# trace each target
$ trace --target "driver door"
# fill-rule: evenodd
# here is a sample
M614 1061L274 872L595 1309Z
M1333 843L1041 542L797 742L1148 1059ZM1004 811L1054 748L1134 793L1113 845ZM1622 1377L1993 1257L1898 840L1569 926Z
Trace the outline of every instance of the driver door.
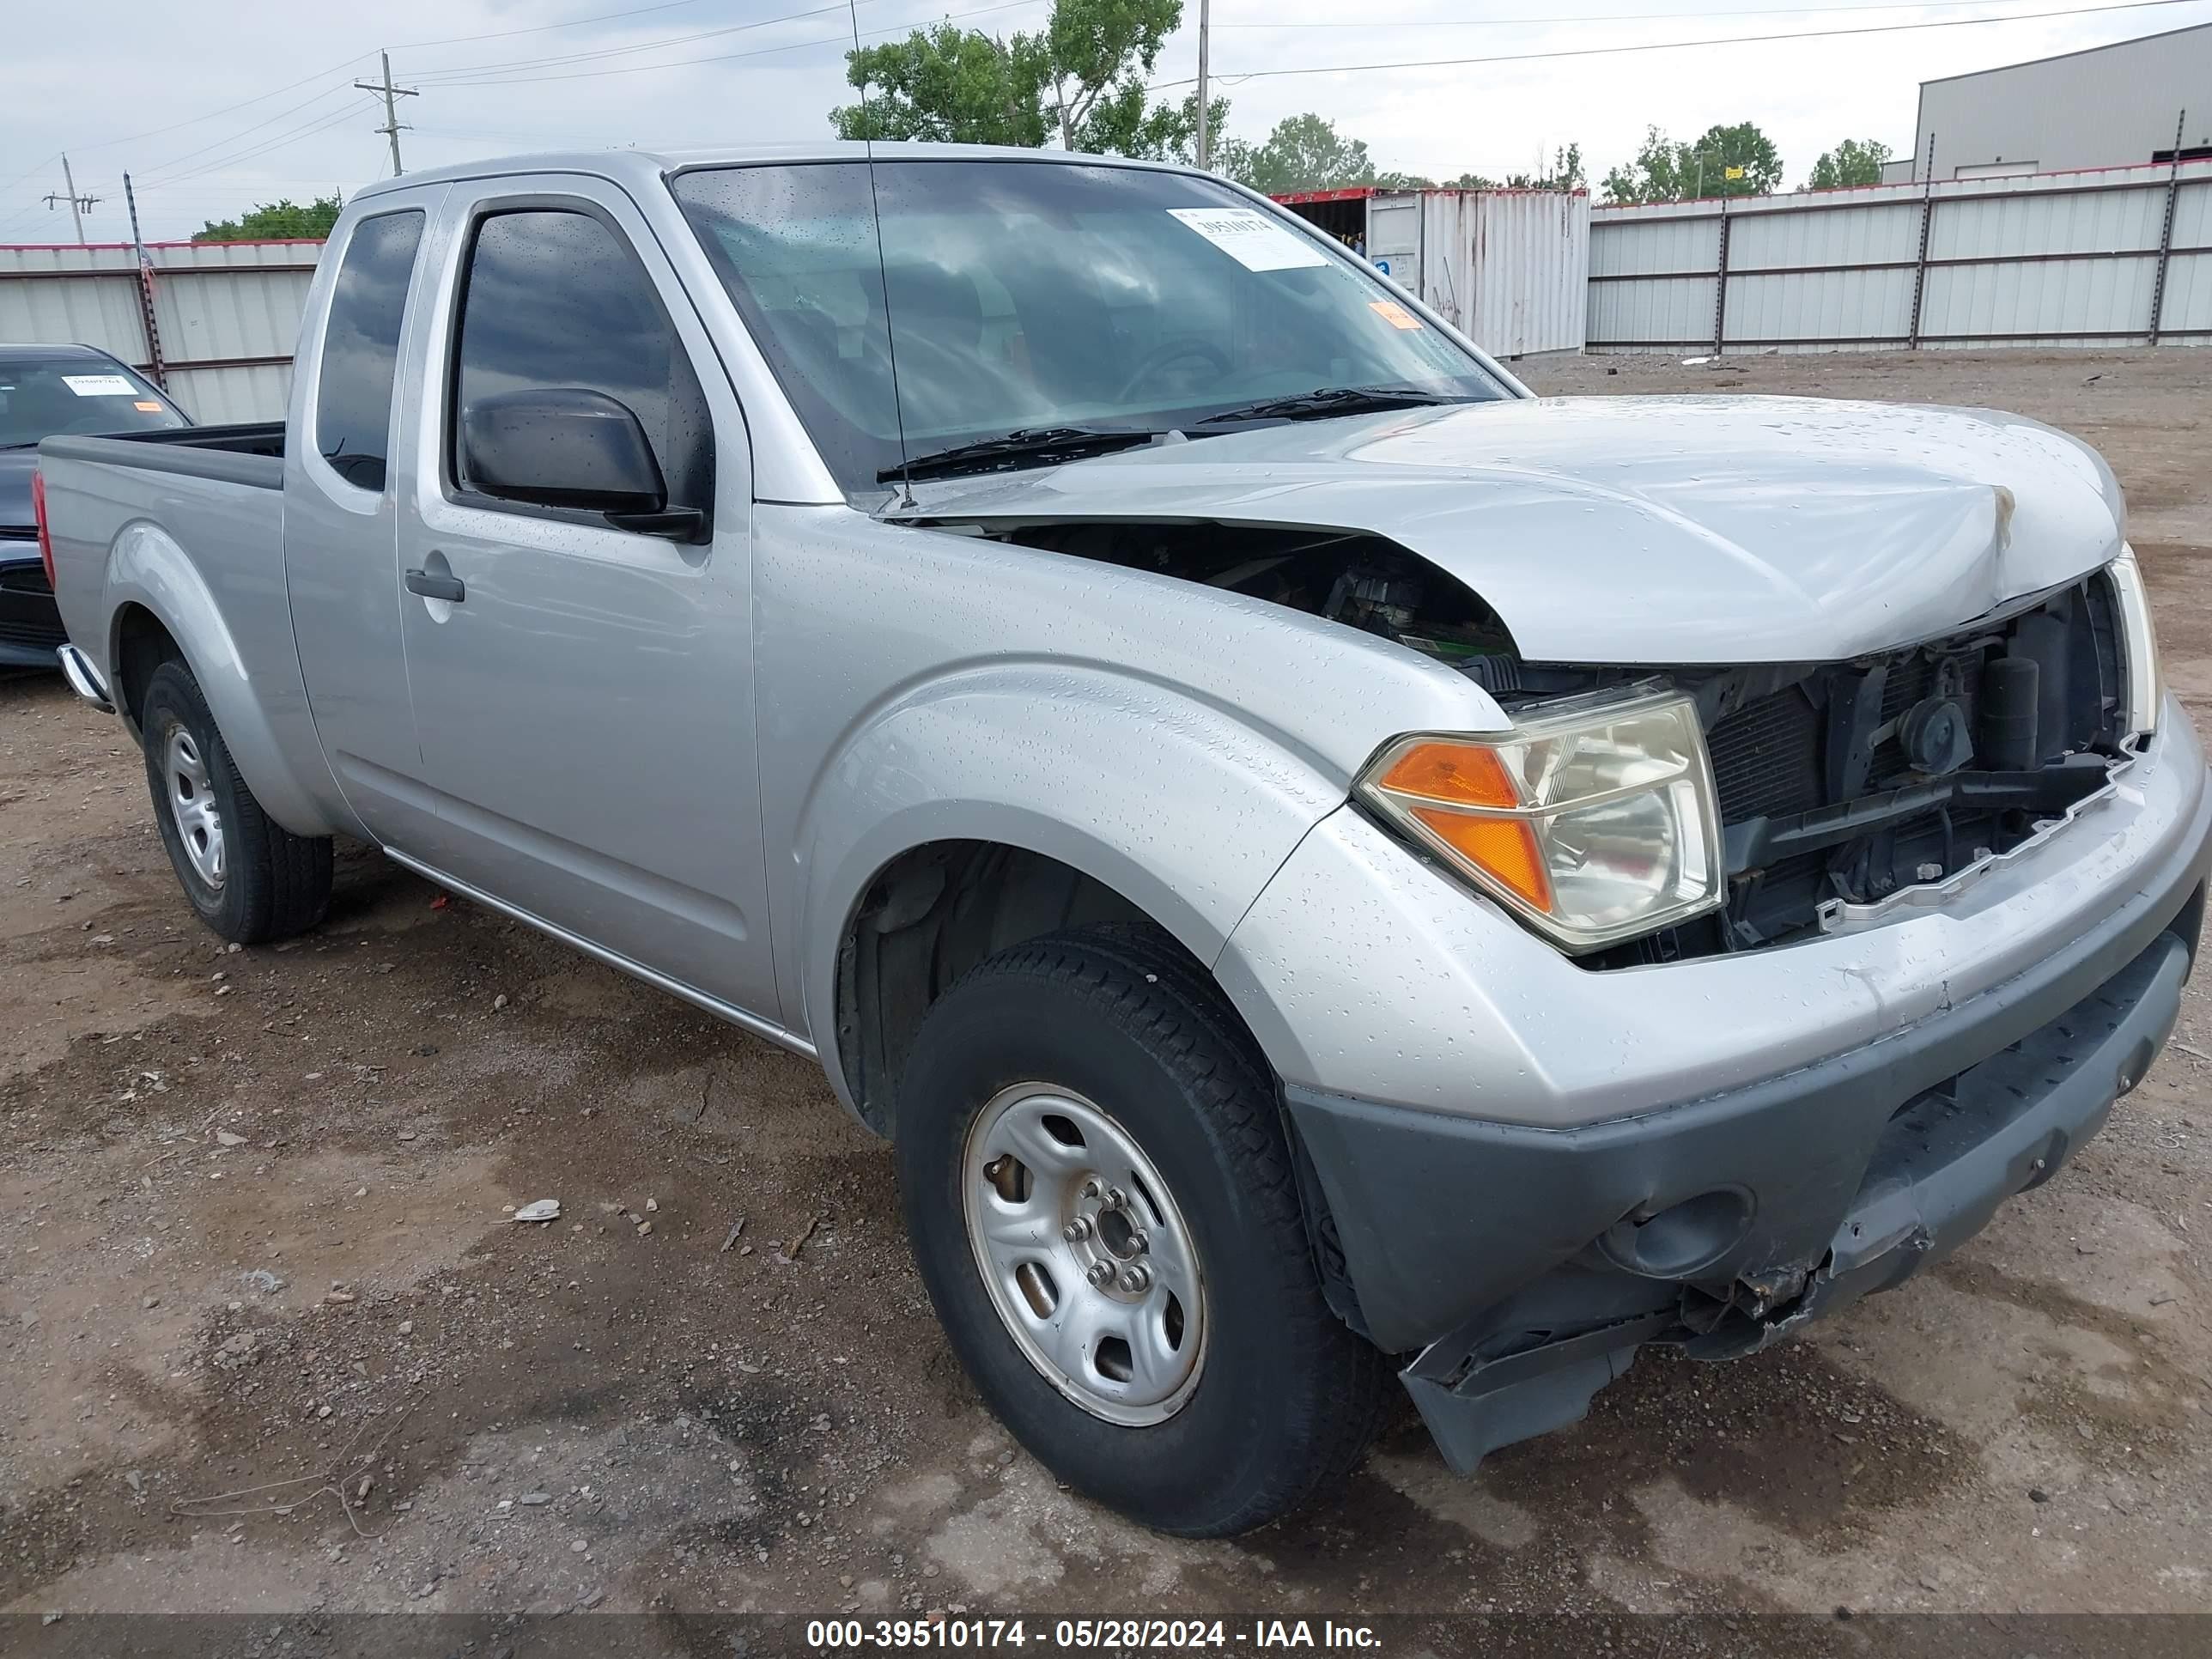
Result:
M741 414L702 326L633 204L612 184L552 177L453 186L438 315L427 354L433 386L402 492L403 634L423 780L434 794L437 825L422 862L685 992L774 1022L781 1019L771 970L754 738L748 448ZM471 489L458 464L456 427L468 401L493 392L577 387L617 399L639 418L674 504L702 508L712 534L702 541L614 527L603 514L491 499Z

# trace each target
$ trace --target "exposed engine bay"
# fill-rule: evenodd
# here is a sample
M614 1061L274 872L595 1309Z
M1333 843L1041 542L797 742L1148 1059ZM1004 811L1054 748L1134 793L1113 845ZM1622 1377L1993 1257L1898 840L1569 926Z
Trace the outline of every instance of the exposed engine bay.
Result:
M2122 628L2109 579L2100 572L1948 637L1845 662L1725 667L1601 666L1524 661L1504 623L1475 592L1389 539L1360 532L1208 523L1055 522L985 528L996 539L1193 580L1291 608L1404 645L1468 674L1510 712L1563 696L1657 683L1692 693L1698 704L1721 806L1729 896L1723 910L1577 960L1587 969L1633 966L1760 947L1812 933L1850 907L1875 904L1905 889L1942 883L1976 863L2020 847L2107 785L2126 753Z

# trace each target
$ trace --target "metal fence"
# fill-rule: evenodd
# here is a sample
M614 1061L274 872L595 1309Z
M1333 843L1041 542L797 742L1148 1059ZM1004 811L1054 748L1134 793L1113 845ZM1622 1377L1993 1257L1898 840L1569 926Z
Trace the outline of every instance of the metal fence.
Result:
M195 419L206 422L275 419L285 413L297 327L322 245L320 241L148 244L149 270L143 272L131 245L0 246L0 342L82 343L103 349L157 380Z
M2212 341L2212 160L2165 164L1592 210L1587 349L1595 352L1725 352L1942 348L2187 344Z

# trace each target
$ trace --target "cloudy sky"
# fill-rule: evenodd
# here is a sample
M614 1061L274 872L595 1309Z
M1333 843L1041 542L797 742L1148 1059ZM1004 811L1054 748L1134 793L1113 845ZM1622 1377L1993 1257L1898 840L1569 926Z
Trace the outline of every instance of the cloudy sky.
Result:
M376 77L378 49L389 47L396 81L421 91L402 103L404 157L410 169L534 148L694 144L818 136L844 96L845 12L810 0L368 0L347 6L253 0L9 0L0 31L0 242L69 240L69 217L39 199L62 188L61 152L69 153L80 192L101 198L85 222L93 240L126 237L120 174L132 173L147 239L176 237L259 201L349 190L390 171L380 105L349 82ZM1228 131L1255 140L1281 117L1313 109L1368 143L1379 165L1436 175L1524 170L1556 143L1580 142L1594 179L1631 155L1649 124L1687 138L1717 122L1756 121L1779 143L1793 186L1837 139L1858 136L1910 149L1919 81L2212 20L2212 0L2119 7L2110 0L1938 0L1883 6L1863 0L1214 0L1212 67L1232 105ZM882 38L946 17L997 33L1039 27L1049 0L858 0L862 37ZM1155 72L1164 84L1194 72L1196 0L1186 0L1186 23ZM1679 42L1732 43L1619 51Z

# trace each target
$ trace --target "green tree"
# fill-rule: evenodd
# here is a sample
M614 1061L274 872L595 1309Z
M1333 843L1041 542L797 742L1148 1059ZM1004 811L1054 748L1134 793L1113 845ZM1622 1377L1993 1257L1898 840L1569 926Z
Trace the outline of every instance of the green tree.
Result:
M1751 122L1715 126L1693 143L1670 141L1658 127L1650 127L1632 163L1610 170L1602 185L1607 203L1631 204L1680 201L1697 197L1765 195L1771 192L1781 180L1784 163L1772 141Z
M196 242L222 242L260 240L326 239L343 207L341 198L335 193L303 205L285 198L249 210L236 219L208 222L190 239Z
M1230 140L1220 148L1220 170L1235 179L1264 193L1276 195L1301 191L1346 188L1377 183L1377 173L1364 142L1340 135L1332 121L1310 112L1279 121L1262 143L1255 146L1241 140ZM1411 175L1392 174L1387 178L1401 180Z
M1041 146L1054 137L1065 149L1162 158L1187 156L1194 131L1195 96L1176 104L1152 104L1145 87L1166 39L1180 23L1182 0L1055 0L1044 31L1002 40L945 23L897 40L848 52L847 82L864 94L861 100L830 112L832 125L842 137ZM1216 122L1226 116L1226 100L1214 100L1209 113Z
M863 91L862 101L831 111L831 122L842 137L1042 146L1046 132L1037 71L1024 36L1010 43L942 22L930 31L848 52L848 82Z
M1587 180L1583 156L1578 143L1571 143L1557 149L1550 169L1535 174L1518 173L1509 175L1507 186L1515 189L1568 191L1587 188ZM1474 188L1491 187L1486 182L1463 187Z
M1143 104L1144 85L1168 36L1180 25L1183 0L1054 0L1045 29L1036 43L1046 108L1057 122L1062 148L1072 150L1096 149L1088 139L1099 135L1090 125L1091 115L1111 93Z
M1889 146L1876 140L1844 139L1832 151L1825 152L1818 158L1804 188L1815 190L1880 184L1884 166L1893 157Z

